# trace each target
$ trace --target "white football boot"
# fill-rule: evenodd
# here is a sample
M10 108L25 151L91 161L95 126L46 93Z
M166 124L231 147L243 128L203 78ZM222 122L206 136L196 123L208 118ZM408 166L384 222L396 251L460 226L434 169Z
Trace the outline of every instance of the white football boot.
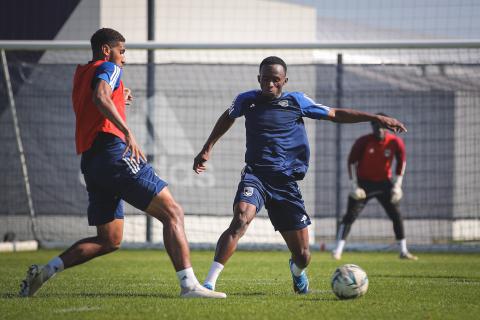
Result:
M410 260L414 260L414 261L418 260L418 257L414 255L409 252L401 252L399 258L401 259Z
M332 259L337 260L341 260L342 256L342 253L338 252L335 250L333 251L332 252Z
M183 298L225 298L227 297L225 293L213 291L208 289L204 287L200 284L199 283L191 288L182 288L180 296Z

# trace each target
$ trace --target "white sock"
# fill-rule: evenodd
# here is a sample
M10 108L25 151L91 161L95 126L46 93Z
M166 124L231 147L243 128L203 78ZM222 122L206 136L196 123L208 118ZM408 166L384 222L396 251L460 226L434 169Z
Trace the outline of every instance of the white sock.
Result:
M182 288L192 288L199 283L195 275L192 267L175 272Z
M225 266L220 263L215 261L213 261L211 265L210 269L206 278L204 282L204 284L209 284L214 290L215 288L216 282L221 272L224 268L224 267Z
M305 269L302 269L300 268L293 262L290 267L290 268L292 272L296 277L300 276Z
M400 241L399 239L400 250L401 253L407 253L408 251L406 243L406 239L401 239Z
M335 250L333 251L338 254L342 254L343 252L344 247L346 242L346 240L340 240L337 242L337 246Z
M46 265L48 273L47 274L48 278L50 278L55 275L55 274L64 270L64 264L61 258L57 256L48 262L48 264Z

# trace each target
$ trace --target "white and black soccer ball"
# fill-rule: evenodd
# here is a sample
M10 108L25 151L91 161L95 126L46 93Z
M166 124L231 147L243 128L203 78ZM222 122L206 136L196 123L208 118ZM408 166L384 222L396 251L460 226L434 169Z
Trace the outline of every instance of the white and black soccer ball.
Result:
M332 276L331 283L332 289L334 293L338 298L343 299L351 299L356 298L362 296L367 292L369 283L368 278L366 273L363 269L358 266L354 264L345 264L345 265L338 267L335 271Z

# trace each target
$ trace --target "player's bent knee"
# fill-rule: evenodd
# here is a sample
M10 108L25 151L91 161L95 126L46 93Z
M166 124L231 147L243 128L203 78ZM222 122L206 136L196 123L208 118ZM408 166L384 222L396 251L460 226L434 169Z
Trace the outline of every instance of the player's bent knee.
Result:
M178 225L183 224L184 218L184 212L182 207L171 198L166 200L159 197L155 198L145 212L162 222L162 224L174 225Z
M106 254L107 253L113 252L119 249L121 245L121 238L114 238L112 239L108 239L104 240L102 244L103 250Z
M173 220L178 221L183 221L184 217L184 213L183 209L179 204L175 203L168 208L170 218L171 216Z
M240 202L235 205L234 212L234 217L228 229L229 233L233 236L239 238L243 236L248 228L249 225L255 216L256 212L256 208L254 205L244 202Z
M112 252L113 252L119 249L121 245L121 243L120 242L116 243L118 242L112 242L114 243L110 243L109 247L109 251Z
M184 221L184 212L182 207L178 204L174 202L173 202L166 207L166 214L161 217L160 219L163 224L174 225L183 225Z
M115 251L119 249L123 238L123 223L124 223L123 219L117 219L112 222L98 227L97 232L97 238L101 246L104 253L107 253Z
M240 215L235 217L234 218L230 225L229 230L232 235L236 237L242 237L245 233L250 223L249 219L244 215Z
M248 203L241 201L235 205L235 206L234 210L236 215L245 215L249 212L250 208L252 205Z

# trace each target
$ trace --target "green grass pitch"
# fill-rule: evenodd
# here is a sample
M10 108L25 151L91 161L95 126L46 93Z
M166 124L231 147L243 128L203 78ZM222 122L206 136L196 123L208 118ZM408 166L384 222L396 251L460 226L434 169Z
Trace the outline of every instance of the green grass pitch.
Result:
M174 271L165 252L152 250L136 251L122 250L61 273L47 283L34 298L23 299L16 296L20 281L30 263L45 263L59 251L40 250L34 253L0 253L0 319L216 319L430 319L474 319L480 314L480 254L419 254L420 261L400 261L395 253L345 253L342 262L333 261L327 252L313 252L312 262L308 270L312 293L301 297L293 293L288 265L289 252L237 252L226 267L217 284L217 289L226 292L229 297L225 300L183 300L178 297L179 291ZM369 290L365 296L354 300L339 300L330 292L330 277L337 265L353 262L365 269L369 277ZM207 273L213 253L206 251L192 252L192 261L197 275L201 282Z

